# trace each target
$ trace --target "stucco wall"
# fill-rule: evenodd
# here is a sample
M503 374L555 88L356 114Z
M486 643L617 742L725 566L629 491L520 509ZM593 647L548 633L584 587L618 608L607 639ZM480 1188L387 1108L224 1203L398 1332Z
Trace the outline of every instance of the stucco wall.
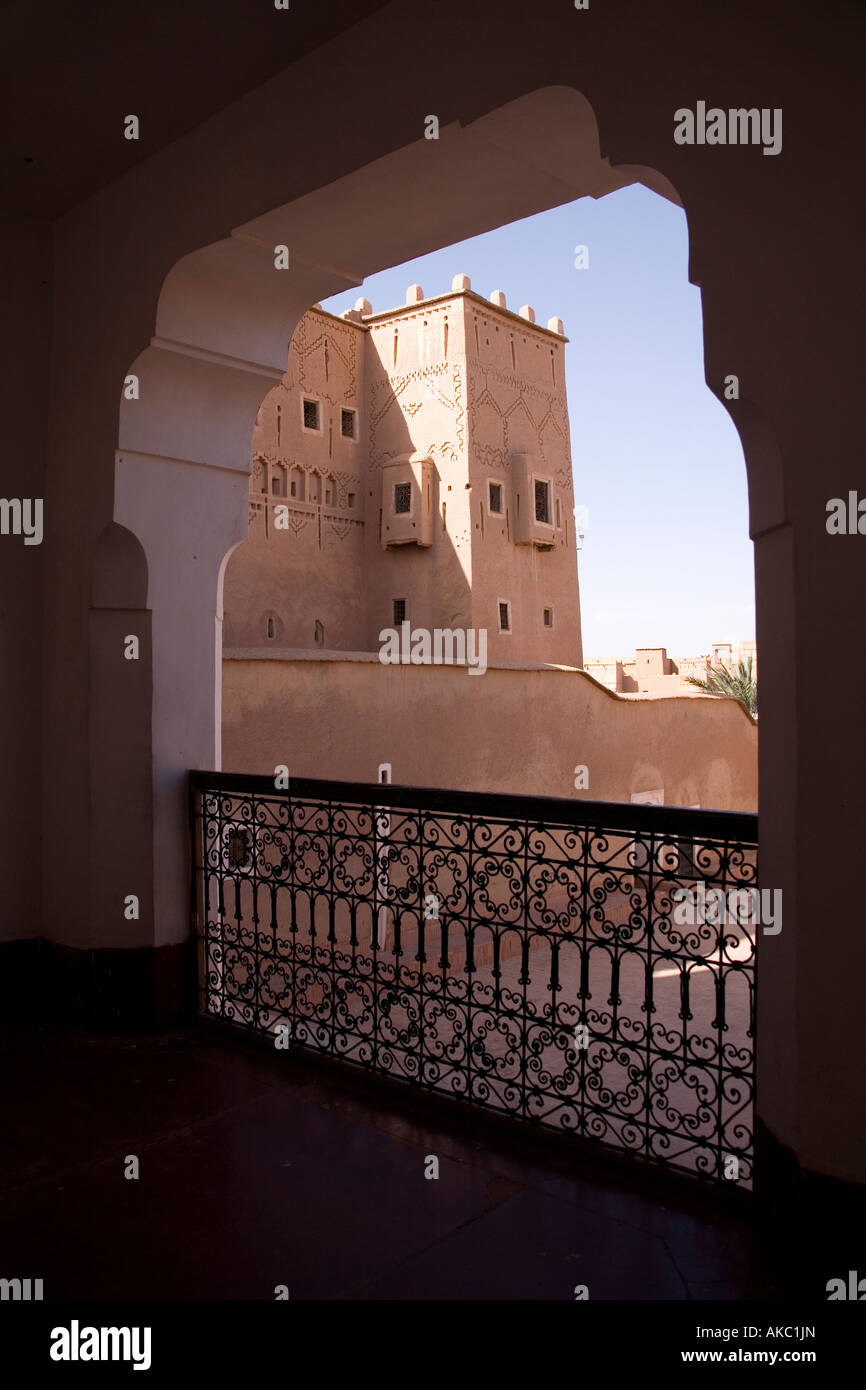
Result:
M421 286L409 287L406 306L343 320L316 308L304 314L290 343L287 370L262 403L253 435L248 539L230 556L225 579L224 641L229 647L248 648L271 642L275 651L316 648L343 651L378 649L380 631L394 624L394 601L402 599L412 628L483 628L493 661L582 664L569 431L563 368L565 345L560 319L551 331L506 308L501 290L495 307L472 290L467 276L456 275L451 292L423 300ZM417 452L432 460L428 505L432 513L427 545L383 544L393 523L393 483L404 479L386 471ZM545 549L520 541L520 508L533 508L533 478L549 482L551 532ZM342 408L356 411L356 438L341 437ZM317 402L318 429L304 427L303 399ZM501 484L501 515L490 511L490 482ZM499 604L510 604L510 628L500 632Z
M275 765L286 764L294 776L376 782L379 763L390 762L394 783L462 789L628 801L633 794L664 788L664 803L751 812L757 810L757 727L735 702L703 697L622 700L601 688L581 671L537 668L489 668L482 678L460 667L384 666L373 655L361 654L275 660L269 652L266 657L227 657L223 662L223 749L225 770L272 775ZM574 789L576 765L588 767L589 788Z
M369 457L367 481L366 571L362 579L367 597L366 649L378 649L380 630L393 626L393 599L405 598L407 617L414 627L470 626L473 567L469 494L466 489L468 467L465 437L465 350L462 305L460 298L414 309L408 308L371 325L369 339ZM428 548L404 545L382 550L378 520L392 504L383 487L382 467L398 457L418 450L434 460L432 545Z
M262 401L252 440L253 468L250 483L249 536L230 557L225 576L224 641L230 645L256 645L269 639L268 619L272 621L272 639L281 649L316 645L316 622L322 625L325 647L348 650L363 643L364 622L363 567L364 539L365 410L364 403L365 332L355 324L312 309L302 317L289 346L287 369L280 383ZM304 428L303 402L306 397L319 403L319 431ZM356 439L342 436L342 409L356 411ZM297 477L297 496L290 490Z
M582 653L569 422L564 379L565 342L530 321L474 300L466 301L466 340L470 485L473 558L472 622L476 628L487 628L491 661L582 665ZM551 550L514 542L517 532L518 453L530 459L528 473L550 480L551 518L557 522ZM505 517L489 513L488 480L502 483ZM499 600L511 603L512 632L499 633L497 619ZM552 608L552 626L543 626L542 610ZM532 486L523 490L523 506L532 505Z

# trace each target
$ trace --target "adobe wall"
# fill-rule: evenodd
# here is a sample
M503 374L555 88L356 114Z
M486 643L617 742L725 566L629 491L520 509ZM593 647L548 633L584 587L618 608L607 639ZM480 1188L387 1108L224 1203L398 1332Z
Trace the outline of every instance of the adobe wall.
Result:
M564 373L565 341L521 318L468 298L465 302L467 358L467 425L469 441L473 558L472 626L488 629L488 658L494 661L547 662L580 666L582 655L570 435ZM516 454L527 454L533 471L549 480L554 531L551 550L516 542ZM488 512L488 479L502 482L507 515L501 518ZM498 601L511 603L512 633L498 632ZM546 606L552 610L552 625L545 628L541 613Z
M468 278L457 274L454 293L376 316L370 322L369 436L370 440L367 537L368 649L378 648L380 629L392 626L393 599L407 598L406 614L413 627L469 627L486 630L489 656L500 661L540 661L579 665L581 649L569 428L565 390L563 338L471 291ZM382 548L376 506L387 520L390 501L381 471L390 460L413 450L433 459L436 467L432 546ZM551 510L558 522L550 551L516 542L515 455L522 452L551 484ZM500 517L489 512L489 482L502 484L504 511ZM499 632L499 605L503 600L511 605L511 631ZM543 626L542 608L551 607L553 624Z
M466 487L468 464L465 431L465 349L460 301L448 299L431 305L421 304L371 322L369 332L369 456L366 483L369 522L366 528L366 557L367 631L364 649L378 650L380 630L393 627L393 600L406 598L406 618L415 628L470 627L472 570L469 503ZM435 468L432 491L433 534L431 546L403 545L382 549L380 523L392 503L383 486L383 468L393 459L417 452L432 458Z
M394 783L481 791L627 801L634 795L664 787L664 804L754 812L757 808L757 727L735 702L713 697L623 700L605 691L582 672L528 668L489 668L482 678L460 667L383 666L374 654L320 655L306 659L273 659L269 653L261 658L226 656L223 662L223 752L225 770L273 775L274 767L285 763L293 776L376 782L379 763L390 762ZM574 790L576 765L588 767L589 789Z
M757 679L757 661L756 644L752 641L733 647L729 644L714 643L712 656L672 658L668 656L665 648L637 649L634 660L589 658L583 662L583 669L610 689L619 693L637 692L656 695L690 695L702 693L688 682L690 677L708 680L712 666L735 666L738 661L751 659L753 676Z
M287 371L262 404L253 434L248 539L234 551L226 568L223 641L230 647L378 649L380 631L394 626L395 601L401 600L412 628L482 628L492 660L580 665L581 645L572 479L561 320L548 330L534 324L532 308L509 312L499 290L493 304L471 291L468 276L456 275L451 292L424 300L421 286L409 286L406 305L374 314L365 308L340 319L316 308L303 315L289 346ZM411 534L424 544L395 544L394 483L405 479L410 454L433 460L430 482L420 492ZM550 544L540 548L519 535L520 510L534 507L533 480L537 475L550 488ZM353 412L355 435L343 437L342 413ZM500 485L500 512L491 510L490 484ZM500 628L500 603L509 604L509 625ZM419 513L427 507L429 532Z
M248 538L232 553L225 575L223 640L229 645L252 646L272 640L275 648L314 647L319 628L323 646L349 650L364 644L365 622L363 576L367 413L364 393L366 332L355 324L313 309L303 316L289 344L287 369L281 381L263 400L253 434ZM304 427L303 407L305 397L318 406L318 429ZM344 437L341 427L343 408L356 412L356 438Z

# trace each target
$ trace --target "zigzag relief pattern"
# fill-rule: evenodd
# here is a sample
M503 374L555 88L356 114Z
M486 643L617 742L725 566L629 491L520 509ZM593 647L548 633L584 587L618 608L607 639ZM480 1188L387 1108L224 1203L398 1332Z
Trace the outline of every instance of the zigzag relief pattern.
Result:
M511 461L503 450L493 445L473 445L474 455L479 465L486 469L498 470L508 474L511 470Z
M483 469L508 475L512 470L512 459L501 449L492 445L479 445L474 448L474 456L478 465ZM570 494L573 488L570 468L559 466L552 470L552 475L558 487Z
M459 363L454 363L452 370L452 386L457 413L456 423L458 447L459 451L463 452L465 448L465 426L466 404L464 396L464 386Z
M433 442L428 444L424 451L426 456L435 459L446 460L452 464L456 464L459 456L457 448L449 441L443 442Z
M373 382L371 390L371 402L370 427L371 439L377 425L394 405L411 380L411 377L396 378L392 381L387 377ZM377 408L377 398L381 395L382 391L386 391L384 404Z
M395 397L400 395L413 382L420 383L429 378L447 374L449 369L447 362L434 363L405 374L377 373L371 380L371 396L373 400L384 391ZM376 418L375 408L372 417Z
M337 484L337 493L338 507L345 509L348 505L348 493L350 484L355 484L355 489L359 491L361 482L360 476L342 472L332 474L336 480Z
M542 404L545 411L558 414L564 421L567 417L565 404L561 390L546 388L510 372L505 372L490 366L482 366L476 362L471 365L470 377L469 404L474 409L481 400L487 400L497 406L497 393L491 389L491 382L505 388L516 396L533 398Z
M328 334L322 333L305 346L300 356L302 370L306 368L306 362L308 358L318 351L323 344L329 354L333 351L350 373L354 373L355 346L352 342L352 350L348 353L343 352L333 334L329 332ZM351 384L354 390L354 379Z
M548 466L553 464L545 439L548 426L554 430L565 451L566 458L570 463L569 434L564 405L560 393L545 390L511 373L505 373L493 368L480 368L476 366L470 374L470 437L473 454L487 462L494 459L500 468L508 470L511 447L509 422L515 414L521 414L534 432L537 451ZM484 407L491 409L502 423L503 447L482 443L479 437L479 410ZM507 390L513 396L507 407L501 404L503 392L491 390L490 381ZM557 475L567 476L567 469L558 462Z
M431 364L407 374L381 375L371 382L370 451L369 467L372 472L381 467L397 452L376 450L376 429L394 406L398 405L405 418L412 420L422 408L425 398L434 400L455 414L455 426L458 452L464 450L465 416L466 407L463 398L463 382L459 365L444 362ZM421 388L420 395L404 402L400 400L413 385ZM438 383L437 379L450 377L451 395ZM452 459L457 457L449 443ZM379 403L384 392L384 402Z
M313 337L307 337L310 324L310 315L305 315L301 320L291 341L290 349L290 370L286 377L295 375L291 372L291 355L295 354L297 366L297 385L302 389L308 388L307 360L319 351L327 338L326 353L334 352L350 375L344 391L338 398L321 391L321 382L317 387L317 393L331 404L336 405L345 400L355 400L357 395L357 350L356 331L331 322ZM291 388L296 382L284 379L284 384Z

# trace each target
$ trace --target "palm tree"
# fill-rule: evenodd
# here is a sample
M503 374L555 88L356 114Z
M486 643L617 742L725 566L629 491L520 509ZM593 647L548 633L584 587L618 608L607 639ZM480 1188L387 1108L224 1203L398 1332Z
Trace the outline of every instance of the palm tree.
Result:
M709 678L705 679L692 676L686 678L687 682L713 695L730 697L739 701L748 713L757 719L757 679L753 672L753 659L750 654L745 660L740 659L735 666L729 667L724 664L710 668Z

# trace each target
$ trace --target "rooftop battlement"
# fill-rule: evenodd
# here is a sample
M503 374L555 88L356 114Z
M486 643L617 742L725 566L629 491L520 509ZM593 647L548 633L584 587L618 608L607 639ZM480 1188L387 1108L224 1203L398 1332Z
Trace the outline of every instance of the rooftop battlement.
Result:
M487 309L495 309L511 320L521 320L521 326L530 325L539 332L566 342L563 320L558 316L550 317L546 327L537 323L534 308L526 303L516 311L508 309L505 291L496 288L487 299L472 289L470 277L461 273L454 276L450 291L427 297L417 282L407 287L405 304L374 313L371 301L363 296L357 299L353 308L336 317L364 328L415 312L422 306L432 306L459 296L465 296ZM327 314L318 304L313 309Z

